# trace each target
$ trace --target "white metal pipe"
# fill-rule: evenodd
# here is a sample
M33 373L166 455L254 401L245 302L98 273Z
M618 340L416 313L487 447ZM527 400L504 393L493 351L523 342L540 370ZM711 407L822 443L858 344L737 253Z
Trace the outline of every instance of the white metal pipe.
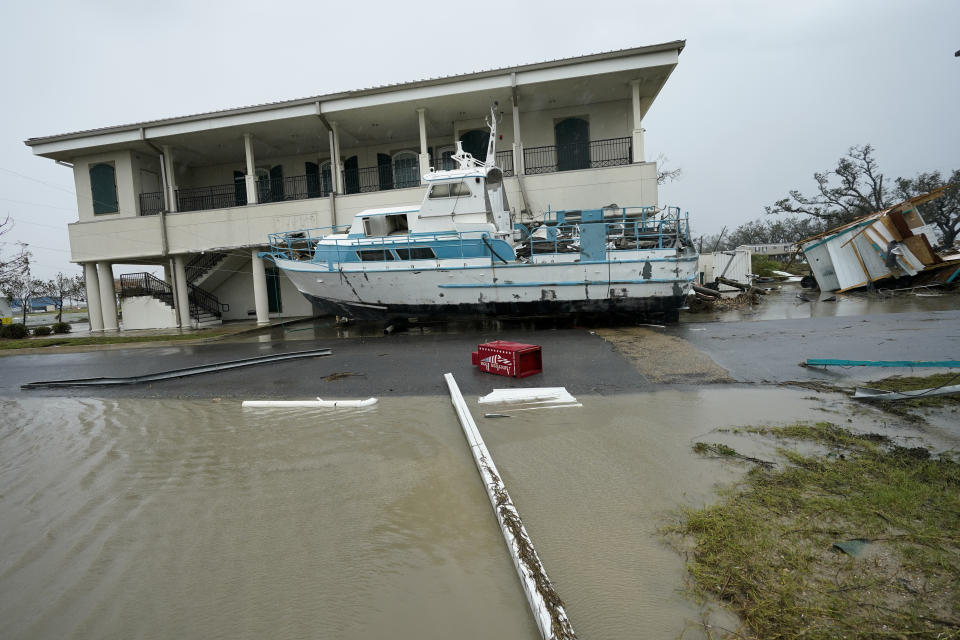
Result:
M527 597L528 602L543 640L569 640L577 638L565 611L564 606L557 595L535 550L531 540L505 487L452 374L447 372L444 377L449 389L451 399L496 515L507 546Z
M368 398L364 400L323 400L319 397L314 400L274 401L248 400L242 402L242 408L357 408L371 406L378 402L377 398Z

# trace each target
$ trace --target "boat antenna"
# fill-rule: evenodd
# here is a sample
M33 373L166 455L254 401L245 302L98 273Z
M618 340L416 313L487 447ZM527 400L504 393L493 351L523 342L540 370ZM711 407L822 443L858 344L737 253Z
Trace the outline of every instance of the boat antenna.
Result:
M497 127L497 123L496 110L498 106L498 101L494 101L490 109L490 117L485 120L490 132L486 157L484 164L485 167L491 167L495 166Z

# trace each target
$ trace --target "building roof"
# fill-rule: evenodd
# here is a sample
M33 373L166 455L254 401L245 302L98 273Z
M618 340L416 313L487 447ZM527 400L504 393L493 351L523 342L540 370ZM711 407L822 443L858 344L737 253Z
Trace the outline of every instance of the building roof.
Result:
M394 91L436 86L509 74L557 68L577 64L610 60L638 55L671 51L682 52L686 40L677 40L659 44L610 51L530 64L498 68L470 73L432 78L409 82L382 85L368 88L267 103L182 116L72 132L49 136L29 138L25 143L27 147L106 134L137 131L146 127L184 123L208 119L270 111L282 107L308 105L336 100L389 93Z

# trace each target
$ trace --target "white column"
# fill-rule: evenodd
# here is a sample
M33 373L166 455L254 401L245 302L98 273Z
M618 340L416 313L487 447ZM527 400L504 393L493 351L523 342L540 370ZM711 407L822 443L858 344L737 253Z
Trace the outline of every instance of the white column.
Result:
M254 294L257 323L259 325L264 325L269 324L269 308L265 269L263 261L258 255L259 249L253 249L251 259Z
M178 212L176 192L177 188L175 171L174 170L173 153L172 148L168 145L162 145L164 164L164 169L163 173L166 180L165 186L167 198L167 207L170 212Z
M331 171L336 173L335 182L335 192L342 195L345 191L341 162L341 155L339 133L338 127L336 122L329 122L332 128L334 153L331 165Z
M189 300L189 291L185 272L184 255L175 255L173 259L174 261L174 269L175 289L177 301L177 310L179 314L180 322L182 328L189 328L191 324Z
M168 262L163 265L164 275L164 281L168 284L172 284L173 280L172 279L172 271L171 266L169 262Z
M513 147L514 175L519 175L523 174L525 169L524 165L522 140L520 130L520 126L519 105L511 97L512 106L513 132Z
M98 281L103 322L103 329L106 331L117 331L119 328L118 323L112 266L109 262L97 262Z
M88 316L91 332L99 332L103 331L103 317L102 312L98 277L96 263L89 262L84 264L84 271L87 300Z
M639 81L631 81L632 95L633 119L632 144L632 162L639 163L643 162L644 154L644 142L642 124L641 120L640 85Z
M339 172L337 171L338 159L336 155L336 148L333 129L331 128L328 133L330 154L330 166L332 185L331 185L333 193L340 193L339 182Z
M257 191L257 179L254 152L253 153L252 134L243 133L246 162L246 170L245 181L247 200L247 204L258 204Z
M429 171L430 165L430 158L428 152L427 137L425 117L425 108L417 108L419 127L420 147L419 162L419 166L421 178L421 184L423 184L423 176Z

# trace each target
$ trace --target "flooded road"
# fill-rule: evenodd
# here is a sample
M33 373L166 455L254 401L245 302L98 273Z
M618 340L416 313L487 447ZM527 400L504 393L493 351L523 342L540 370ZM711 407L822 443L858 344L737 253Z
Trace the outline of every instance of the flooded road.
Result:
M0 398L0 592L0 617L6 638L523 638L538 637L523 594L447 396L387 398L366 410L244 410L233 400L35 398ZM694 456L690 445L719 426L825 418L805 391L729 388L580 397L584 408L518 413L508 419L484 419L474 396L466 398L576 630L581 638L701 637L699 607L683 594L683 560L656 532L680 506L709 502L717 485L734 480L742 470Z

